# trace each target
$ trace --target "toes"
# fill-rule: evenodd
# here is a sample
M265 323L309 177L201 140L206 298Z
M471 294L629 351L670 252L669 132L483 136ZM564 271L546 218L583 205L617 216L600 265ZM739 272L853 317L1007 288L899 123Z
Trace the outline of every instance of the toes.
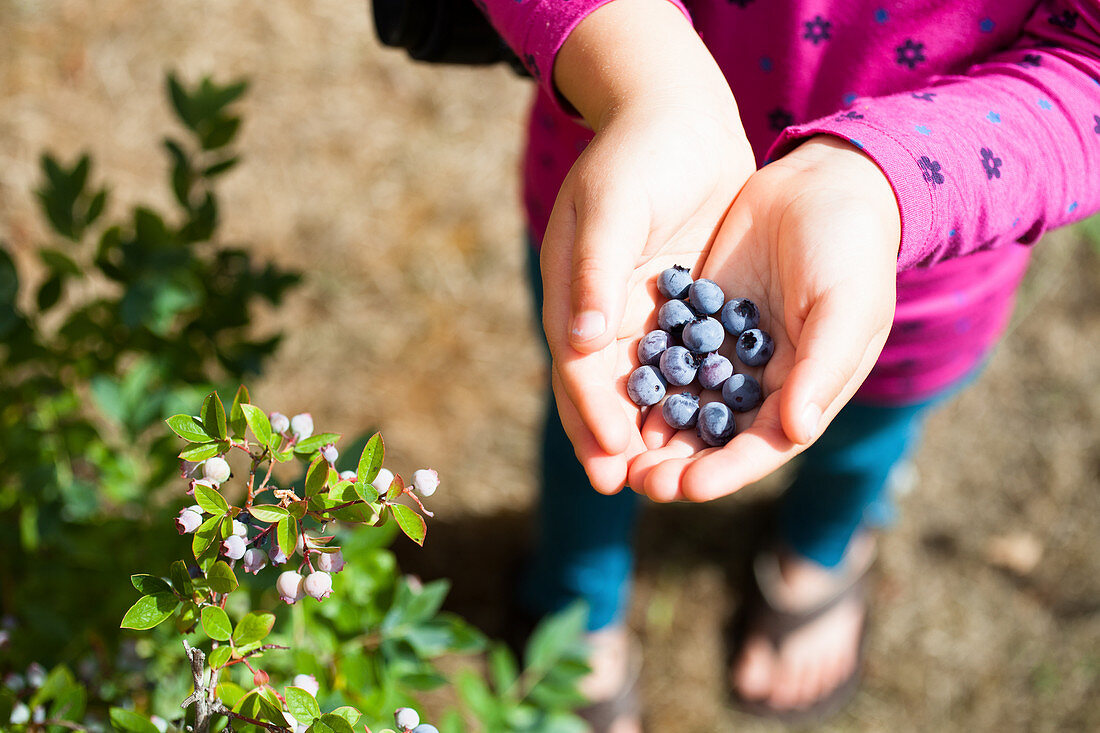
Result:
M775 662L774 653L769 643L761 637L752 637L747 641L733 672L733 685L742 697L749 700L757 700L766 699L771 693Z

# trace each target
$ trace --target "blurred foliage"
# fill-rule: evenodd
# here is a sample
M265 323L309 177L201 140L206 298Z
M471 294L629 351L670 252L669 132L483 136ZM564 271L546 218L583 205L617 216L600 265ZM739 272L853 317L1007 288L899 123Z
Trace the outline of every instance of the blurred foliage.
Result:
M1076 225L1075 229L1086 242L1088 242L1096 255L1100 256L1100 215L1096 215Z

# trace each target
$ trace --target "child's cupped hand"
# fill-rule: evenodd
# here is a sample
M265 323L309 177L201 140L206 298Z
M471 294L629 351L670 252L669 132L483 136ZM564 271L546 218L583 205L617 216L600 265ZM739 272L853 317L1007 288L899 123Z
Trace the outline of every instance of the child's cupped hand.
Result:
M890 184L876 164L848 142L821 135L810 139L782 158L754 173L734 202L694 276L712 279L722 287L727 298L749 297L761 308L761 325L775 340L775 354L764 367L750 370L762 384L766 398L756 412L737 416L738 434L722 448L708 448L692 430L676 431L666 426L658 409L651 408L642 425L642 437L649 450L631 458L627 480L633 489L661 502L676 499L703 501L727 495L779 468L814 441L867 377L885 343L893 318L896 296L896 260L900 244L900 214ZM628 340L634 344L654 320L639 318ZM635 273L638 281L652 280L653 271ZM721 350L732 348L732 336Z
M607 494L625 485L629 461L644 451L639 410L626 395L626 379L634 367L638 340L651 325L659 298L655 285L656 275L674 263L697 269L728 207L756 166L729 91L723 86L711 97L707 90L646 101L645 105L622 105L611 112L571 170L559 192L542 245L541 263L544 286L543 324L552 355L552 377L557 406L565 428L595 488Z

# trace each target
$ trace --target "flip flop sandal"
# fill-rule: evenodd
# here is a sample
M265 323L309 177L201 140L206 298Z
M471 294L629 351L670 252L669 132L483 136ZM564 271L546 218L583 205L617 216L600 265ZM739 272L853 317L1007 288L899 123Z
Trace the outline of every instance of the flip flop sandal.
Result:
M844 601L855 599L864 606L864 617L861 626L856 665L851 674L827 695L805 708L776 709L763 700L750 700L733 693L734 705L743 712L762 718L769 718L791 725L803 725L823 722L843 709L857 693L862 679L863 661L869 618L866 600L866 580L868 572L874 561L874 555L861 567L844 571L840 589L808 609L791 609L780 601L777 590L782 582L778 557L773 551L763 551L754 558L752 571L753 581L752 595L747 601L747 610L738 626L730 649L735 653L741 649L749 632L762 633L777 651L791 634L815 621Z

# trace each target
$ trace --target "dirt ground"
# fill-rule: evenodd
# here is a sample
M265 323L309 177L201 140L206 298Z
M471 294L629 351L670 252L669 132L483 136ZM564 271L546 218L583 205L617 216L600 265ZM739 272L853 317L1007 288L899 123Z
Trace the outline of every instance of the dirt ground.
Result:
M136 0L0 0L0 236L27 262L44 235L32 197L39 151L49 148L67 158L87 149L98 163L93 176L114 185L113 214L135 201L170 204L159 140L171 125L162 93L164 70L252 79L241 146L246 160L223 185L224 239L309 273L306 283L280 312L264 314L262 328L286 330L284 347L252 393L283 412L311 409L319 426L353 435L378 426L386 433L390 465L405 473L428 463L444 477L426 551L402 554L407 568L455 579L452 607L497 631L505 570L526 540L545 369L525 286L516 180L520 133L530 87L501 68L478 70L417 66L375 42L365 3L339 0L140 2ZM865 684L857 700L827 731L1100 731L1100 389L1100 255L1077 237L1063 232L1040 245L1010 332L978 383L933 418L917 463L920 485L903 499L901 524L882 542ZM646 642L644 688L649 729L660 733L778 729L728 711L725 696L721 629L739 601L734 589L745 548L762 522L769 486L708 505L648 507L642 521L638 587L630 622Z

